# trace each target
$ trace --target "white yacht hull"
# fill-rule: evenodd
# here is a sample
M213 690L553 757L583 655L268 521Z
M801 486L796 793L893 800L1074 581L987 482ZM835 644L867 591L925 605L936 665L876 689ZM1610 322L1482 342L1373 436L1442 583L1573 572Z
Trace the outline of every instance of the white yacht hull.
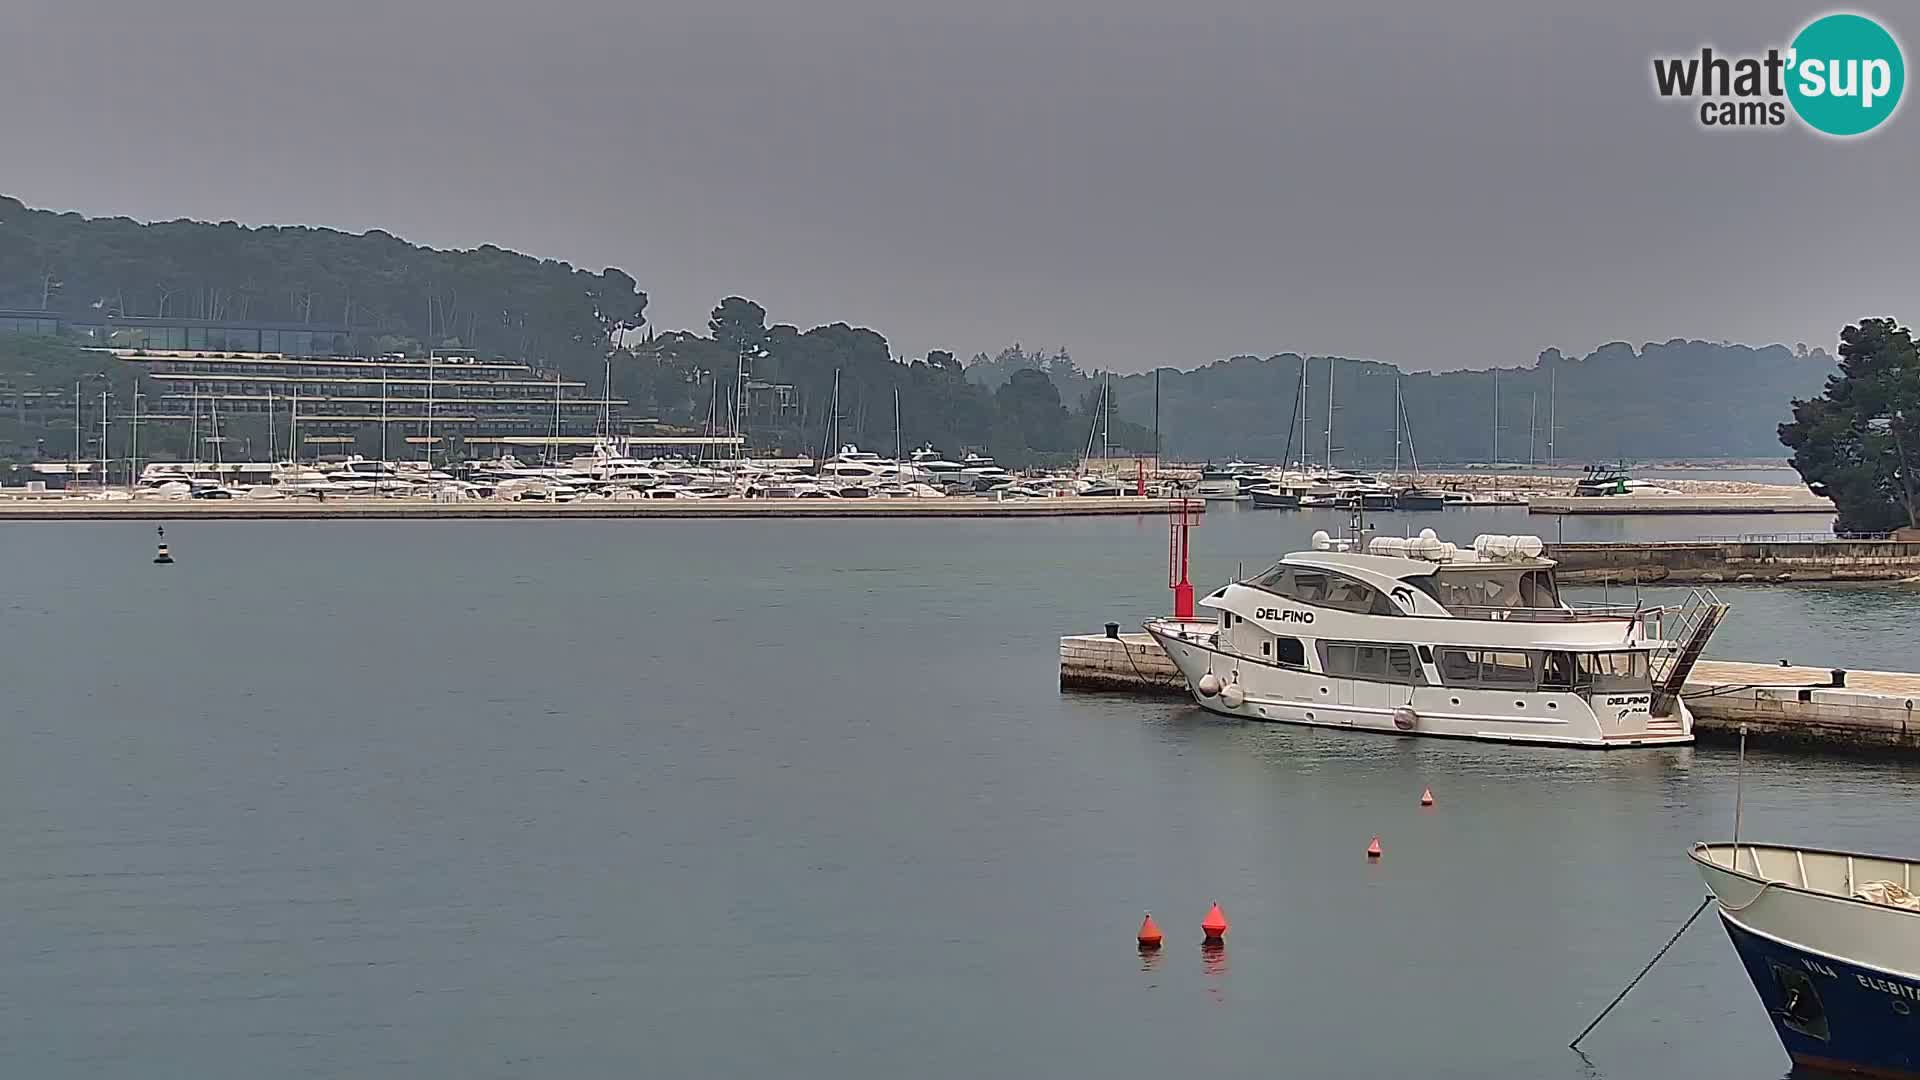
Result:
M1210 641L1210 624L1155 620L1144 625L1184 675L1196 702L1207 710L1234 718L1388 733L1601 749L1689 744L1693 742L1692 718L1682 703L1676 702L1673 716L1649 717L1645 694L1595 695L1533 691L1507 691L1385 682L1340 677L1262 662L1222 651ZM1239 693L1201 693L1202 677L1210 674Z
M1232 501L1247 497L1241 493L1237 480L1229 479L1225 480L1201 480L1195 490L1197 495L1205 501Z

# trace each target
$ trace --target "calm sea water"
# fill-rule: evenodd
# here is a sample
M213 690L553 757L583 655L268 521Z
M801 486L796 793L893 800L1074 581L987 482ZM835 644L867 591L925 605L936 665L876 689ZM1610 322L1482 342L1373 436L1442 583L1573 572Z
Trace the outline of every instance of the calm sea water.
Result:
M6 641L0 674L0 1064L7 1075L40 1077L1039 1076L1778 1078L1786 1061L1718 926L1702 921L1589 1041L1590 1066L1563 1048L1698 903L1684 847L1732 828L1733 755L1720 747L1596 755L1231 724L1177 703L1057 692L1056 637L1164 606L1164 523L1093 520L793 522L180 523L167 529L179 565L150 566L151 529L113 523L0 527ZM1754 754L1748 764L1745 835L1910 852L1918 771L1901 763ZM1907 665L1920 649L1920 601L1891 589L1727 589L1737 608L1715 654L1861 667ZM1334 519L1225 511L1195 536L1201 582L1271 559ZM1740 532L1725 520L1579 521L1575 531ZM1524 514L1425 515L1450 535L1527 529ZM1196 923L1215 899L1235 922L1224 959L1203 957ZM1148 907L1170 934L1159 960L1143 964L1130 937ZM1388 855L1369 866L1361 849L1378 832Z

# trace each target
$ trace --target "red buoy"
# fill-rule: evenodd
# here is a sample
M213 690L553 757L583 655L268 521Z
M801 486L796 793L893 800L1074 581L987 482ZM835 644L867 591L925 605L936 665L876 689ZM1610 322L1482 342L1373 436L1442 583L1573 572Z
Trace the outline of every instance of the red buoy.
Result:
M1144 950L1151 950L1160 948L1163 940L1161 932L1150 912L1145 915L1137 936L1137 945Z
M1380 836L1376 834L1372 839L1366 850L1366 854L1369 859L1377 859L1381 857L1383 853Z
M1420 799L1420 806L1425 807L1432 807L1435 801L1430 788L1425 788Z
M1206 940L1210 942L1218 942L1223 940L1229 928L1229 923L1217 901L1211 907L1202 922L1201 927Z

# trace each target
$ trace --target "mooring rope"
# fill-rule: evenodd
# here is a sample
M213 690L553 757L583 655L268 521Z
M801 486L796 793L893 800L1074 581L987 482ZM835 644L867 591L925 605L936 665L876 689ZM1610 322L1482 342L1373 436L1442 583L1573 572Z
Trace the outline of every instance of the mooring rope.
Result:
M1579 1044L1631 991L1673 946L1706 908L1714 901L1714 897L1710 895L1702 899L1701 903L1669 940L1599 1015L1568 1045L1577 1052Z
M1173 677L1165 676L1149 676L1140 669L1133 657L1129 644L1123 639L1118 639L1123 651L1135 673L1142 681L1151 685L1163 686L1171 688L1179 685L1179 680Z

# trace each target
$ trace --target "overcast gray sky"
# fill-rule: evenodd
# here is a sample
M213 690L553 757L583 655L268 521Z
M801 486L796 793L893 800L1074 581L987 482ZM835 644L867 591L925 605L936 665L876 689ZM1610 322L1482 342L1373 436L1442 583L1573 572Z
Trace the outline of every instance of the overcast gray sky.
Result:
M1269 0L701 0L8 0L0 40L0 190L36 205L99 214L378 228L433 246L499 245L635 275L661 328L700 325L717 298L739 292L800 327L842 319L881 330L902 354L1067 344L1084 364L1124 370L1290 350L1379 358L1414 368L1524 364L1548 345L1581 354L1609 340L1721 339L1829 344L1845 321L1881 313L1911 319L1920 289L1912 231L1920 210L1920 117L1911 101L1875 136L1842 144L1799 131L1703 132L1689 107L1653 97L1648 58L1700 48L1764 51L1825 8L1779 0L1500 0L1292 3ZM1920 10L1874 8L1905 41L1913 64Z

